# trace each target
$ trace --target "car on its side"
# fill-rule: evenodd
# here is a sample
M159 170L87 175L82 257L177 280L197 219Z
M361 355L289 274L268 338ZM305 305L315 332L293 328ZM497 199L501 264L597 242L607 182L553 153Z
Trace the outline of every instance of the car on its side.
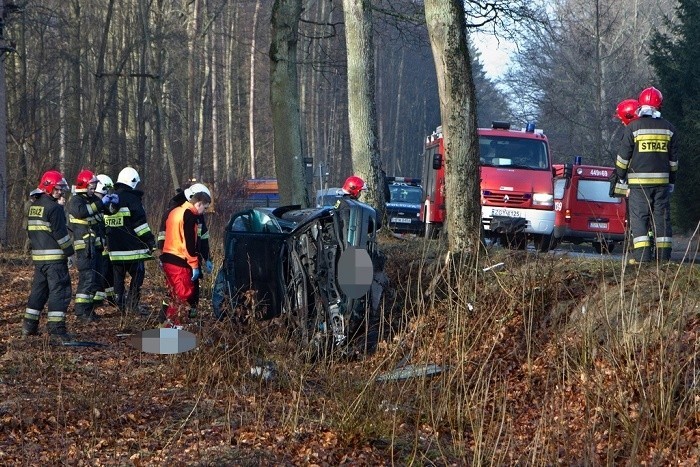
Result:
M348 349L357 336L366 335L378 318L380 300L387 281L383 271L384 259L377 246L376 235L378 223L376 210L356 200L343 199L338 208L301 208L297 206L284 206L271 211L257 208L241 211L233 215L227 225L224 238L224 261L215 281L212 300L214 315L218 318L247 316L253 319L264 320L283 317L307 357L317 358L337 349ZM294 225L289 231L284 224Z

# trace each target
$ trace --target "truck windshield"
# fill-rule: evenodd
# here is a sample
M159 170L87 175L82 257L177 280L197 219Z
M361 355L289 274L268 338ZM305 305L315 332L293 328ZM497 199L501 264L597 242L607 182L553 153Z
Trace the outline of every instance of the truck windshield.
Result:
M577 194L577 200L609 203L617 203L621 202L621 198L611 198L609 195L609 189L610 185L608 181L598 180L579 180Z
M518 168L533 169L549 169L549 159L545 142L541 140L524 138L480 136L479 141L480 159L481 165L485 166Z
M417 186L407 185L390 185L390 202L395 203L399 203L420 204L422 201L422 188Z

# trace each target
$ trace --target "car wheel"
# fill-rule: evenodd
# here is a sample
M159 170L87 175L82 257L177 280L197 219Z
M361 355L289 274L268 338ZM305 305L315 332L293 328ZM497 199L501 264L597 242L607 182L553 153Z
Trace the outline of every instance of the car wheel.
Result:
M221 320L228 315L228 311L232 310L233 306L231 302L232 296L229 289L229 285L226 274L225 269L222 267L217 274L215 280L212 290L212 307L213 313L216 319Z

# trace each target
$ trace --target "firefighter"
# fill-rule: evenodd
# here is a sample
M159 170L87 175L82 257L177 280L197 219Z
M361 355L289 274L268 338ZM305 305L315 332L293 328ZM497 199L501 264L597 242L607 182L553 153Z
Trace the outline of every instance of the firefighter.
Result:
M172 300L165 313L166 317L166 326L178 326L183 325L191 309L196 309L198 297L197 285L201 276L200 261L200 253L197 249L200 225L199 220L211 203L212 199L208 188L202 185L197 192L193 192L190 197L188 192L189 188L185 190L186 201L180 205L173 208L166 219L165 234L160 259Z
M361 192L366 189L364 181L360 177L353 175L346 179L342 188L343 193L348 196L352 199L357 200L360 196Z
M157 247L162 251L164 245L166 232L166 222L170 213L175 208L181 206L186 202L192 200L194 194L200 192L205 192L211 197L210 191L204 184L195 182L197 180L190 180L185 188L176 190L176 194L170 201L167 209L161 221L157 239ZM200 269L209 275L213 272L213 264L210 257L209 234L204 215L202 214L197 216L197 244L196 248L200 258ZM167 301L163 299L161 313L161 321L166 320L166 313L169 306ZM193 302L197 304L199 297L199 281L195 281L195 289ZM189 317L194 319L197 315L196 308L189 309Z
M639 103L637 99L625 99L618 104L616 108L616 116L620 119L622 123L626 126L632 121L638 119L637 111L639 107Z
M139 307L140 295L145 275L145 260L154 259L152 254L156 247L155 238L148 224L145 210L142 203L143 191L135 189L141 180L137 171L131 167L124 167L118 175L115 190L119 200L119 208L115 213L106 214L104 218L110 259L114 275L114 289L117 306L122 313L132 312L147 315L145 308ZM127 274L131 277L128 294L125 289L125 284Z
M102 212L97 215L98 222L96 225L96 240L95 245L98 258L97 283L97 290L93 298L94 307L102 306L106 302L109 304L116 306L112 265L109 259L109 251L107 245L106 231L104 224L104 213ZM104 174L97 174L98 181L95 190L95 195L102 200L113 192L113 182L111 178ZM106 213L110 214L118 211L118 194L115 199L114 197L105 204Z
M27 228L34 268L34 275L30 294L24 316L22 330L23 336L37 335L40 317L44 306L48 304L48 312L47 329L49 334L63 343L72 341L72 337L68 334L65 323L65 317L71 298L71 283L68 267L68 258L74 254L73 244L68 231L64 208L57 202L68 188L66 181L60 172L52 170L44 173L38 187L43 192L31 205L28 210L28 223Z
M661 92L654 87L648 87L640 93L638 100L640 106L637 111L638 119L632 121L627 125L616 160L616 173L621 180L627 180L630 189L629 198L629 215L633 246L631 265L651 261L651 241L648 228L650 221L653 228L657 258L662 261L670 260L672 245L672 234L670 212L670 195L673 191L678 165L678 155L679 149L677 132L673 125L661 117L660 110L663 99Z
M98 243L101 250L101 240L98 235L100 218L98 217L106 205L115 200L116 195L109 195L100 199L94 194L98 180L92 171L85 169L80 171L76 178L75 187L75 193L70 199L67 206L68 220L68 228L72 235L75 252L75 265L78 271L78 283L75 298L75 314L81 321L93 322L99 319L94 310L93 299L98 287L97 280L97 274L101 267L101 257L97 253Z

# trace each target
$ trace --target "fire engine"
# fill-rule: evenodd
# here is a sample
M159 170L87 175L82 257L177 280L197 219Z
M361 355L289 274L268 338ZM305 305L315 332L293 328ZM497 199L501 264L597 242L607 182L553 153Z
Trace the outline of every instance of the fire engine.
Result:
M486 237L500 242L511 248L524 249L530 238L539 251L548 251L551 246L554 221L553 176L552 160L546 135L531 122L523 129L511 129L510 123L494 121L491 128L478 128L481 182L482 223ZM434 236L443 226L445 219L445 197L444 144L441 126L434 133L426 138L423 174L424 199L421 209L421 218L424 222L426 236Z
M610 197L610 186L609 177L615 169L610 167L582 165L580 155L574 159L574 164L555 165L554 193L555 217L554 238L555 243L566 241L576 244L591 243L597 253L612 252L616 244L624 242L626 227L626 205L620 197Z

